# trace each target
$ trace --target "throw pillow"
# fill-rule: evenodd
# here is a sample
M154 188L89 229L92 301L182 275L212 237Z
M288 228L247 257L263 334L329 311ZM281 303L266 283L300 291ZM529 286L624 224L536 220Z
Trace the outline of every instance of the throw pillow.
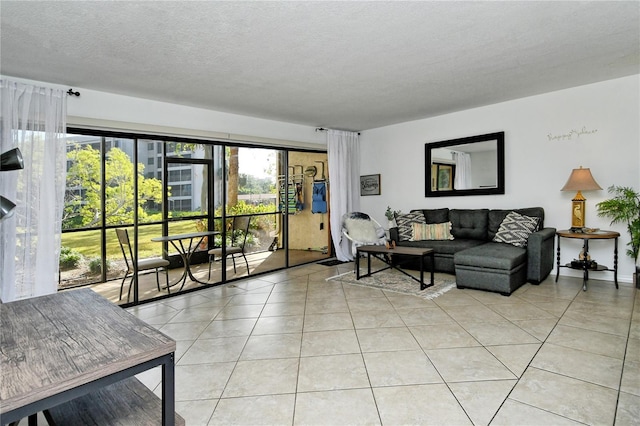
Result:
M412 236L411 241L436 240L453 240L454 238L451 232L452 222L443 222L445 223L428 224L412 223Z
M526 247L529 235L538 230L539 218L527 216L514 212L510 212L502 222L493 240L495 242L499 242L511 244L517 247Z
M411 212L411 213L399 215L396 219L396 221L398 228L398 236L400 241L406 241L411 240L412 236L412 223L426 223L424 216L422 212Z

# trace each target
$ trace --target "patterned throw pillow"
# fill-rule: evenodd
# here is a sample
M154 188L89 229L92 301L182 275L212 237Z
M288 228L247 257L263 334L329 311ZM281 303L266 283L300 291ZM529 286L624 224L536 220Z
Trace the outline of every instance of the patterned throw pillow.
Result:
M420 223L424 224L425 220L424 216L422 212L411 212L413 213L403 214L399 215L396 219L396 223L398 228L398 235L400 241L406 241L411 240L412 236L412 223Z
M454 238L451 232L452 222L445 222L443 223L432 224L418 223L412 223L412 237L409 241L438 240L453 240Z
M517 247L526 247L528 238L530 234L538 230L539 218L527 216L514 212L510 212L502 222L493 240L495 242L499 242L511 244Z

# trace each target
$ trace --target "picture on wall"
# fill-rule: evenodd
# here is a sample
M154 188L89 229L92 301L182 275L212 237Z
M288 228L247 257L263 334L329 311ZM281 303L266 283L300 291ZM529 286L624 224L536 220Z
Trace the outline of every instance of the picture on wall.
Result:
M365 175L360 177L360 195L363 196L376 195L380 195L380 174L376 174L372 175Z
M447 191L453 190L453 182L455 174L455 165L435 163L432 166L432 190L443 191L443 190Z

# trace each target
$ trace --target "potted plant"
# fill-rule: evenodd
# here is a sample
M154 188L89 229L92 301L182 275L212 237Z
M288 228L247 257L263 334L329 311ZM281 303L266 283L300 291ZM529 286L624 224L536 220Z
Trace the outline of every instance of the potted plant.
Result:
M638 256L640 249L640 194L630 187L614 186L608 187L608 192L614 195L614 197L597 204L598 216L611 219L611 224L621 223L626 224L631 240L627 245L630 247L627 251L627 255L631 257L637 265Z
M389 229L396 227L397 227L396 221L395 220L398 215L401 214L401 211L392 211L389 205L386 210L385 215L388 221L388 225Z

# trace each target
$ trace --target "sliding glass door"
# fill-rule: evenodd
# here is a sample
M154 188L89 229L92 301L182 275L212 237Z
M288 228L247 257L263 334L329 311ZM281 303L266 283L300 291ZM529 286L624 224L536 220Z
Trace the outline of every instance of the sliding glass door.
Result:
M328 204L328 180L327 157L326 153L291 151L288 155L286 181L281 181L282 197L287 197L287 203L280 203L287 209L282 209L283 215L287 220L287 234L289 266L293 266L327 258L330 251Z
M238 278L270 271L286 267L286 260L282 249L280 232L281 226L277 209L277 194L276 189L278 165L282 156L281 150L253 147L228 146L225 150L227 173L226 192L224 214L227 233L227 246L242 246L242 253L226 257L226 279ZM234 228L234 224L243 224L248 220L248 230Z
M185 270L183 261L171 243L152 241L156 238L205 231L216 231L196 247L192 247L191 271L200 283L187 279L183 285L170 286L171 294L223 283L329 257L331 253L329 235L327 153L254 146L208 141L132 135L100 131L81 131L76 129L68 134L68 171L62 241L61 271L58 278L60 289L88 285L117 304L132 304L169 295L162 275L159 290L153 270L133 274L133 260L144 261L155 257L170 260L169 282L177 283ZM123 254L115 229L127 229L133 257L126 246Z

